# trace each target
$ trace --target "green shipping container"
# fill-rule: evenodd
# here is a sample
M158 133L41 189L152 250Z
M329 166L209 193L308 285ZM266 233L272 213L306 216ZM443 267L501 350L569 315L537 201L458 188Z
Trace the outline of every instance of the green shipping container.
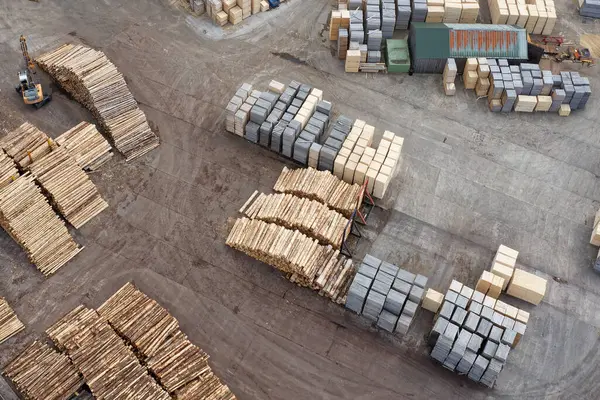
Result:
M390 73L408 73L410 69L410 58L407 40L401 39L386 39L386 57L387 71Z

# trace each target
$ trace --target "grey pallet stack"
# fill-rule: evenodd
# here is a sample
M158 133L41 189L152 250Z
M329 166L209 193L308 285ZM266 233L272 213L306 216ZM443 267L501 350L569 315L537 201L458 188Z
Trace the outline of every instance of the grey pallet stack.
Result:
M481 355L478 355L471 369L468 374L468 378L476 382L479 382L489 364L489 360Z
M563 103L564 99L566 98L566 94L564 90L559 88L554 88L552 91L552 104L549 110L549 112L558 112L558 111Z
M439 336L439 337L431 353L431 357L443 364L448 356L453 346L455 340L458 335L459 331L459 327L449 322L443 334Z
M351 9L350 14L349 40L349 41L354 42L365 45L366 41L364 25L364 14L362 10Z
M433 347L436 343L438 339L444 332L449 323L448 319L442 317L438 317L431 332L430 333L428 339L428 344Z
M295 120L289 122L282 135L282 154L288 158L292 158L293 154L294 144L297 138L300 134L302 129L301 123Z
M246 124L245 131L245 135L244 135L246 139L254 143L258 143L259 139L259 135L260 125L252 121L250 121Z
M368 63L377 63L381 62L381 51L368 51L367 60Z
M282 120L277 123L277 124L273 129L271 136L271 140L270 147L273 151L280 153L282 152L282 136L284 131L288 124L289 123Z
M367 33L367 45L368 51L380 51L382 47L383 39L382 33L381 30L369 30Z
M311 146L315 141L316 135L313 134L305 130L303 130L298 137L294 143L293 150L293 159L298 162L305 166L307 165L308 161L309 150Z
M460 374L468 374L474 364L477 357L477 353L469 349L467 349L456 367L456 371Z
M571 110L580 109L584 108L591 94L590 82L588 78L580 76L579 72L570 72L570 78L572 83L574 87L574 92L573 97L570 102ZM573 101L574 98L577 101Z
M363 0L348 0L348 9L351 10L362 9L362 6Z
M551 71L547 70L542 70L542 85L541 95L544 95L549 96L551 93L552 89L554 85L554 79Z
M334 162L337 155L343 144L343 142L351 130L353 121L346 117L341 115L337 120L323 146L320 153L318 167L319 170L326 170L333 171Z
M396 13L396 17L395 30L404 30L408 29L411 18L412 12L411 4L411 0L397 0Z
M315 169L317 169L320 152L322 145L318 143L314 142L311 146L309 150L308 161L308 167Z
M425 22L427 15L427 4L426 0L412 0L411 9L412 13L411 20L413 22Z
M367 32L373 30L381 30L381 15L380 0L365 0L365 29Z
M380 4L381 8L381 28L384 39L392 39L395 28L396 16L395 10L396 6L395 1L397 0L381 0Z
M471 338L472 334L463 328L459 333L459 334L443 364L447 369L454 371L458 364L461 360L467 350L467 346Z
M596 18L600 18L600 0L579 0L579 11L580 15L587 17Z

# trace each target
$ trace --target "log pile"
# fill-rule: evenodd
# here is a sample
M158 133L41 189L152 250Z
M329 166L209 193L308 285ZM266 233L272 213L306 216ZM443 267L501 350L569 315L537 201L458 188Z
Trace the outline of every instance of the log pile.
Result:
M335 302L342 303L352 279L356 272L350 260L339 256L339 251L335 250L330 246L323 246L313 239L296 230L291 230L272 223L244 218L238 218L235 223L227 239L226 244L249 255L254 258L273 266L285 273L289 279L298 284L318 290L320 294L330 298Z
M34 161L51 152L56 146L48 136L30 123L26 122L0 140L0 146L6 153L10 157L15 161L19 168L24 169L30 165Z
M79 306L60 320L46 331L59 348L66 350L76 368L81 372L94 396L99 399L123 399L128 398L166 400L171 398L156 382L148 373L131 350L117 334L104 318L100 317L94 310Z
M69 153L73 156L82 169L89 171L97 170L103 164L109 160L113 155L111 146L96 128L96 126L87 122L81 122L81 123L57 137L55 141L59 146L66 148Z
M54 273L82 250L69 233L64 223L56 214L39 188L35 183L31 174L27 173L0 190L0 224L27 253L31 262L46 276Z
M9 364L5 367L4 374L13 381L16 387L26 399L39 400L61 400L69 398L84 382L67 356L55 351L45 344L38 341L36 341Z
M240 211L250 218L278 224L290 229L296 229L308 236L315 238L323 245L331 245L335 249L339 249L351 226L348 219L338 212L329 208L320 202L306 198L301 198L291 194L272 194L266 195L262 193L254 199L255 193Z
M0 343L2 343L6 340L23 330L24 326L18 318L10 306L4 298L0 297Z
M29 168L36 180L49 195L54 205L70 224L78 229L109 206L108 204L99 194L97 188L80 166L64 147L60 147L31 164Z
M139 108L136 101L128 88L123 76L103 53L81 45L66 44L35 59L37 63L47 72L70 94L92 112L105 131L111 138L119 152L123 153L128 161L140 156L148 152L159 145L159 140L149 126L144 113Z
M275 192L289 193L298 196L316 200L341 213L345 216L349 218L356 207L360 205L361 186L357 184L349 184L339 179L328 171L319 171L311 168L290 170L285 166L274 186Z
M17 170L13 160L8 157L4 152L0 150L0 189L4 187L16 179L19 175L18 170Z

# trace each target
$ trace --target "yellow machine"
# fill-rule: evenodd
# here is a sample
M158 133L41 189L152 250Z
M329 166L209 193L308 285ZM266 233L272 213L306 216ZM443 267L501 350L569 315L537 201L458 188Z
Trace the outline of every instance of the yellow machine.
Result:
M19 85L15 88L17 92L21 94L25 104L32 105L39 109L44 105L51 101L52 97L51 94L44 94L41 84L34 81L33 76L35 73L35 65L29 55L26 40L26 38L21 34L20 41L22 53L26 64L26 70L18 72L19 80Z

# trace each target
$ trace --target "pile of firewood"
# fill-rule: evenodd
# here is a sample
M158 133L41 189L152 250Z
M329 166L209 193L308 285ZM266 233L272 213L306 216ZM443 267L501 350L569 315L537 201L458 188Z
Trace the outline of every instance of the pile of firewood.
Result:
M128 88L123 76L103 53L81 45L67 44L36 58L37 63L47 72L70 94L92 112L106 132L112 139L116 148L125 155L127 160L131 160L146 153L159 145L159 140L149 126L144 113L140 110L136 101Z
M18 170L17 170L13 160L8 157L4 152L0 150L0 189L7 185L11 182L15 180L19 175Z
M5 151L8 156L12 158L21 169L24 169L36 160L51 152L56 146L48 136L30 123L24 122L21 126L4 137L0 141L0 147Z
M301 198L291 194L268 194L260 193L257 198L255 192L240 211L250 218L278 224L291 229L296 229L309 236L315 238L322 244L326 245L330 244L336 249L340 248L344 239L349 232L350 227L349 220L340 213L329 208L321 202L305 198Z
M31 261L43 274L47 276L55 272L82 250L69 233L64 223L56 214L39 188L35 183L31 174L27 172L0 190L0 224L26 251Z
M53 203L66 220L77 229L108 207L108 203L102 198L94 184L65 148L60 147L34 162L28 167L36 180L49 195Z
M89 171L98 169L104 163L110 159L113 155L111 146L96 128L96 126L87 122L81 122L81 123L57 137L55 141L59 146L66 148L68 152L72 155L80 166L85 170Z
M26 399L45 400L59 400L66 399L82 386L83 380L67 356L57 352L45 344L38 341L36 341L23 352L5 368L4 374L13 381L16 387Z
M20 332L20 331L24 330L24 326L20 320L17 317L13 310L4 298L0 297L0 343L1 343Z
M312 168L303 168L292 170L284 167L279 177L274 186L276 192L288 193L316 200L341 213L345 216L349 218L354 210L360 206L361 199L359 197L361 193L361 186L357 184L352 185L345 182L333 175L328 171L319 171Z

